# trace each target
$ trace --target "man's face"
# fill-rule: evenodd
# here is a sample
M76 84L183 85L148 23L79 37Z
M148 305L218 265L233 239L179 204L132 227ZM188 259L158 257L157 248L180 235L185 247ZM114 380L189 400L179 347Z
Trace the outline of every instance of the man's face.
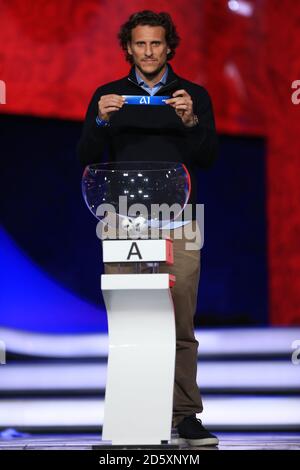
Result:
M167 62L167 55L170 51L165 38L165 29L160 26L139 25L131 31L131 41L127 46L128 53L132 56L134 63L143 74L147 76L154 76L159 73Z

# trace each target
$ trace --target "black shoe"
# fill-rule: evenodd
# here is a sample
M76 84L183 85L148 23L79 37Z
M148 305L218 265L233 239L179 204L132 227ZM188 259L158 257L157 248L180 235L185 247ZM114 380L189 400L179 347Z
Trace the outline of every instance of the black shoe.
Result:
M192 415L185 418L177 425L177 429L179 436L179 443L187 443L192 446L207 446L218 445L219 442L217 437L206 430L203 426L201 420L196 418L196 415Z

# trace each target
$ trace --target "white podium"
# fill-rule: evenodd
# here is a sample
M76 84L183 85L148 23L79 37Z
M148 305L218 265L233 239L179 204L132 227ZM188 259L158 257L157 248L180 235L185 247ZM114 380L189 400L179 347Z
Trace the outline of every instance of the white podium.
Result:
M101 276L101 287L108 315L109 341L109 350L102 441L111 441L111 445L160 445L171 441L171 432L176 345L175 323L173 303L170 290L175 281L173 275L160 273L142 274L105 274ZM172 240L147 240L103 240L103 263L123 263L158 262L173 263Z

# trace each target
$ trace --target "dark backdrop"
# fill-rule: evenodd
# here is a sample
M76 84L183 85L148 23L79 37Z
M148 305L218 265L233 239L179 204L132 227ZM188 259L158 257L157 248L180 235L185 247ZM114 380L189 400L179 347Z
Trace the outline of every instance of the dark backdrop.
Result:
M76 156L76 146L81 130L81 122L3 115L0 117L1 135L1 198L0 215L3 228L32 263L55 282L85 301L103 308L99 285L99 278L102 271L100 242L95 232L97 222L86 207L81 194L81 169ZM259 138L220 136L220 156L213 168L207 171L199 171L199 202L205 203L205 242L202 251L202 266L196 323L204 325L235 325L268 324L265 195L265 149L264 140ZM0 324L17 326L26 308L25 304L16 305L12 319L0 313ZM30 317L26 329L51 330L47 321L43 325L43 316L39 314ZM80 330L82 325L80 320L76 326L72 313L64 311L64 319L60 330ZM98 323L87 319L84 330L99 329ZM60 318L51 318L59 332ZM5 267L2 263L2 276L6 276ZM68 314L73 325L68 325ZM2 292L1 297L11 294Z

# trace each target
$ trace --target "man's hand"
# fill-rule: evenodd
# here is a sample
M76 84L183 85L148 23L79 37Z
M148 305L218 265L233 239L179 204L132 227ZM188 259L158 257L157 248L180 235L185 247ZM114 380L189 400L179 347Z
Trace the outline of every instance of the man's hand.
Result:
M103 95L98 102L98 115L100 119L104 120L109 121L110 118L112 113L119 110L123 105L126 99L119 95L115 94L109 94L107 95Z
M176 113L182 120L183 124L187 127L192 127L197 124L198 120L196 116L194 115L193 110L193 102L191 97L185 90L181 89L174 92L171 98L165 101L165 103L171 105L175 109Z

